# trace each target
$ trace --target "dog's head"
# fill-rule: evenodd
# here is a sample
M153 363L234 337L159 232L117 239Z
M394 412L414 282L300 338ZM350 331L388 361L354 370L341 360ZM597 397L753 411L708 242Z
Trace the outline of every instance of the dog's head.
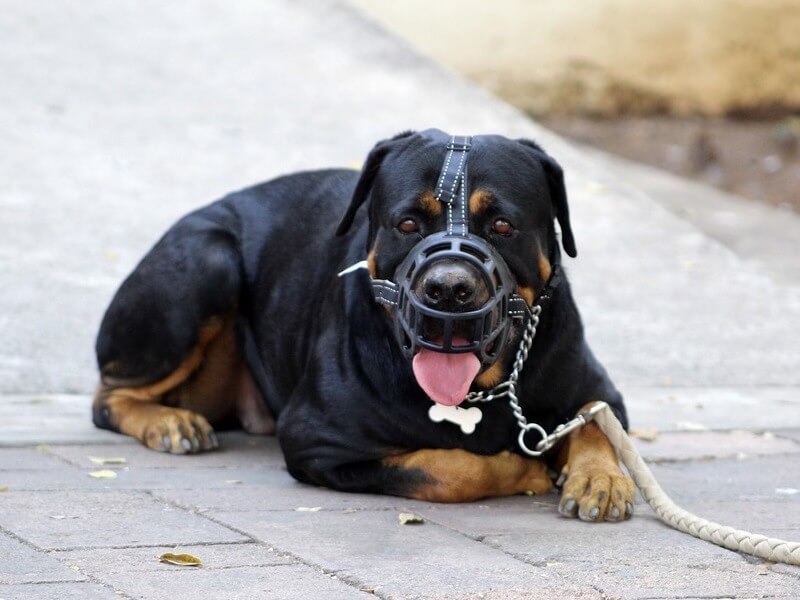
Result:
M559 222L564 250L571 256L577 256L571 229L562 168L536 144L526 140L513 140L500 136L475 136L469 154L467 180L470 233L480 237L501 256L516 282L518 292L530 305L544 287L559 256L554 220ZM368 266L373 279L391 279L400 265L421 239L446 230L448 207L436 199L434 192L447 151L448 134L437 130L428 130L420 133L408 132L378 143L369 154L355 189L351 203L336 232L341 235L349 229L359 208L367 202L369 211ZM492 282L469 260L442 259L428 264L424 271L416 274L413 292L421 302L432 309L453 313L467 313L483 306L490 298ZM492 387L505 376L501 360L488 368L473 357L422 350L414 359L414 371L420 384L434 400L454 405L462 401L474 378L480 387ZM425 334L429 339L437 338L437 322L432 319Z

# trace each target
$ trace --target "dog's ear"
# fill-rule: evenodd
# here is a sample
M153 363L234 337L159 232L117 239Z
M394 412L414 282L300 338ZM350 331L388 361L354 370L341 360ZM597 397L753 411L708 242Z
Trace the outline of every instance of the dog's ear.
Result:
M561 242L566 253L573 258L577 256L577 250L571 226L563 170L559 164L542 149L539 145L532 141L520 138L520 143L533 149L544 168L548 183L549 192L554 206L556 218L561 229Z
M377 143L369 153L363 166L348 208L337 228L336 235L341 236L348 232L353 222L358 209L368 200L374 180L385 158L394 147L396 141L411 136L414 132L408 131L399 134L389 139Z

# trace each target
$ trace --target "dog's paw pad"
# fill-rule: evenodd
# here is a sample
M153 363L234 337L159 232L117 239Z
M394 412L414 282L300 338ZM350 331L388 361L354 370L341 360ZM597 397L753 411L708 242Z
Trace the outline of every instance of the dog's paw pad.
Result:
M633 481L618 470L612 471L601 469L585 469L577 468L569 472L563 487L562 496L559 506L559 512L564 516L572 518L577 517L586 522L611 521L622 521L632 516L635 491Z

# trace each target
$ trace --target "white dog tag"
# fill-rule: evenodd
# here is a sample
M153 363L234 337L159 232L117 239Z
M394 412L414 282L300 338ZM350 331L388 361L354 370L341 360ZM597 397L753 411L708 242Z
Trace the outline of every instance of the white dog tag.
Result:
M460 426L461 429L464 434L470 434L474 432L477 424L482 420L482 412L478 407L462 408L435 403L429 408L429 418L434 422L438 423L443 421L447 421Z

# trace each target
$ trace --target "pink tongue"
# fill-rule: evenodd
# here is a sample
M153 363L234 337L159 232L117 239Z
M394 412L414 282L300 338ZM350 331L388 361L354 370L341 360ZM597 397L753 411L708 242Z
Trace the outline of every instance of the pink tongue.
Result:
M458 405L463 402L468 392L470 385L480 369L480 360L472 353L450 354L423 349L414 356L412 363L413 370L418 383L433 401L446 405ZM454 336L453 345L462 345L467 343L466 339Z

